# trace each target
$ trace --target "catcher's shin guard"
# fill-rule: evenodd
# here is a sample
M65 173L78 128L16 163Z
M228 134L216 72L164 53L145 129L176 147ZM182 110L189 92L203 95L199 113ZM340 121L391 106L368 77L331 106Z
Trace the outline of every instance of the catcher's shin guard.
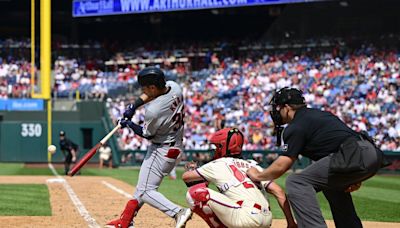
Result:
M109 222L107 225L112 227L119 228L128 228L138 210L139 210L138 201L135 199L131 200L129 200L126 205L124 210L121 215L120 218Z
M208 190L205 183L200 183L190 187L186 195L186 197L187 201L191 208L193 212L200 216L211 228L226 228L226 227L219 219L214 213L207 203L210 197L209 194Z

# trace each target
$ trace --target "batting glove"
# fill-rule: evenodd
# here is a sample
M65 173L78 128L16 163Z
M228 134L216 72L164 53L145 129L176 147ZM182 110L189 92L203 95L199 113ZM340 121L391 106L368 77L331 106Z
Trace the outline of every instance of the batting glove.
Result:
M130 106L129 104L123 114L123 117L128 119L130 120L133 116L135 113L135 106L132 104L130 104Z
M118 120L118 124L121 125L121 128L124 128L128 126L128 122L130 121L124 118L122 118Z

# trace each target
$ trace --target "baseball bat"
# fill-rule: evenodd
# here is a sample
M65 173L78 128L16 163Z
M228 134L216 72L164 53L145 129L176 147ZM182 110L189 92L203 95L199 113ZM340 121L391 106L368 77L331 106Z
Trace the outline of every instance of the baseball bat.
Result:
M119 123L115 128L106 135L103 139L87 152L71 170L72 171L69 171L68 175L72 177L96 154L98 148L99 148L106 143L106 142L117 130L121 128L121 126Z

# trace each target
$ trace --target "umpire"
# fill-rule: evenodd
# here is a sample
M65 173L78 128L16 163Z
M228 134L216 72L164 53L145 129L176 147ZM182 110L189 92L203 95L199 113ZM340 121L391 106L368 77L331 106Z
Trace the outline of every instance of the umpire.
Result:
M332 113L306 107L305 101L301 91L293 88L282 88L275 93L270 103L272 107L270 113L275 125L278 143L281 139L282 125L288 124L282 133L284 142L282 155L266 169L259 173L256 169L249 169L247 174L256 181L276 179L286 172L300 155L311 158L314 162L300 173L293 173L286 179L286 187L289 201L292 206L299 227L316 228L327 227L318 204L316 193L322 191L329 203L335 224L337 228L363 227L355 210L350 192L358 189L363 181L376 174L382 163L383 154L374 144L373 140L366 134L355 132Z
M78 149L78 145L66 138L66 134L64 131L60 131L59 136L59 142L60 148L64 156L64 163L65 171L65 175L68 175L68 171L69 173L71 163L76 161L77 157Z

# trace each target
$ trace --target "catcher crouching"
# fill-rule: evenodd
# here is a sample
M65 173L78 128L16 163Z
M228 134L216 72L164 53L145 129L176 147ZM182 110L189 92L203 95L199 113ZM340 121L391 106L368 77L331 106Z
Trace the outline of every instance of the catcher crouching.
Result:
M210 138L210 142L216 147L213 160L199 168L195 162L190 162L185 165L186 172L184 173L182 178L189 188L186 197L187 201L193 212L199 215L209 226L214 228L227 227L270 227L272 222L272 215L265 192L269 192L274 195L283 211L285 215L289 227L297 227L292 215L289 204L282 188L272 181L263 181L257 185L245 175L248 168L255 167L262 170L254 160L241 160L241 155L244 138L242 133L237 128L225 128L214 133ZM208 183L212 183L216 185L219 191L218 192L208 188Z

